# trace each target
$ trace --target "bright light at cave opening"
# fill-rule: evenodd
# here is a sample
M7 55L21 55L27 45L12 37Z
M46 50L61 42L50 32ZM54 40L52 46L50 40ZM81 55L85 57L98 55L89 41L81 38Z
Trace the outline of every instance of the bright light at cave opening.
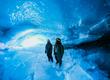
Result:
M21 42L21 46L25 48L37 46L41 44L45 44L46 40L47 40L46 37L39 35L34 35L36 36L32 36L25 39Z

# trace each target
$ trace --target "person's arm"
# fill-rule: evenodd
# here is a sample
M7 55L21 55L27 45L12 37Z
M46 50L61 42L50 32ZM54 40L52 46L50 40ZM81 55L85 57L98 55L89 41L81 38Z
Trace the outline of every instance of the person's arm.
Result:
M64 55L64 46L62 44L62 52Z
M45 47L45 53L47 53L47 44Z
M64 53L64 47L65 46L61 45L61 59L63 57Z
M56 53L55 52L56 46L54 44L54 56Z
M51 43L51 52L52 54L53 47Z

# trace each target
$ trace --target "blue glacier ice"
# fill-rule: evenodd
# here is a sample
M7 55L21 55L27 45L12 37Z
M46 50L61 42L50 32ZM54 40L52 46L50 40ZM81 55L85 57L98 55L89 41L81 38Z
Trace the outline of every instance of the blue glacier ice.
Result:
M110 21L109 23L110 15L110 1L108 0L0 0L0 80L110 80L110 63L110 41L109 43L110 37ZM45 46L48 38L49 39L51 40L53 47L55 43L55 39L58 37L61 38L63 44L65 49L65 52L63 58L63 63L61 67L59 69L59 66L55 64L55 58L53 63L48 62L47 57L44 51L45 51ZM107 43L103 42L103 36L105 40L107 37ZM99 42L100 42L107 45L108 46L102 45L102 44L98 46ZM93 44L92 46L89 44Z

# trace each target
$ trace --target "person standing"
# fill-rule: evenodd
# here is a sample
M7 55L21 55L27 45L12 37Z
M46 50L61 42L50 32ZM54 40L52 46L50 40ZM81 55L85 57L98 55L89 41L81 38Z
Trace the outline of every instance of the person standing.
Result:
M53 62L52 51L52 45L49 39L48 39L47 43L45 47L45 52L47 55L49 63L50 61Z
M60 38L56 38L56 42L54 46L54 53L56 61L56 64L59 64L60 68L62 64L62 59L64 52L64 47L61 42L61 39Z

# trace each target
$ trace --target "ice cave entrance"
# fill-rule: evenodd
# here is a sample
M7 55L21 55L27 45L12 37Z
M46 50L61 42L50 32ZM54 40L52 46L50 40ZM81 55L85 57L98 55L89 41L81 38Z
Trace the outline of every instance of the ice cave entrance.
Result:
M21 49L24 48L22 49L26 48L37 47L38 45L38 47L45 44L48 38L43 34L40 34L37 29L29 29L27 30L26 30L15 35L7 44L12 47Z
M34 35L29 37L25 39L21 42L21 46L27 48L25 47L29 48L27 47L32 47L43 44L45 43L47 39L43 36L38 34L39 35Z

